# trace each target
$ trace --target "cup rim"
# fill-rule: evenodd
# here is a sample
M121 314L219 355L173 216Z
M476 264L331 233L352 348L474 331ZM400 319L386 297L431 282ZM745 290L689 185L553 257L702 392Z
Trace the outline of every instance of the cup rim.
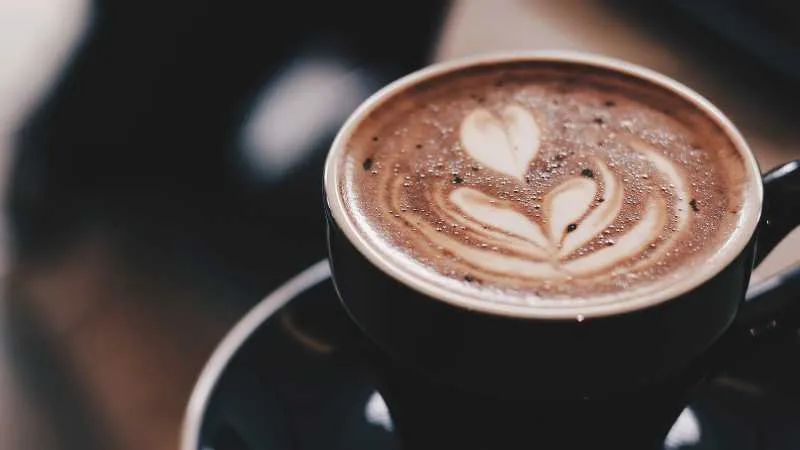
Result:
M545 51L520 51L484 53L433 64L406 75L390 83L367 98L349 117L337 133L325 161L323 177L326 202L331 216L352 245L375 267L412 290L459 308L477 311L493 315L526 319L577 320L624 314L649 308L676 298L696 288L714 277L732 263L745 249L757 229L763 205L763 188L760 168L754 155L741 133L728 117L707 99L689 87L661 73L627 61L599 54L571 51L549 50ZM588 304L542 307L531 305L515 305L478 299L436 284L391 261L391 256L382 253L359 232L346 208L339 186L342 171L339 155L343 152L350 137L363 119L393 95L424 80L474 66L510 63L515 62L544 62L576 64L615 72L651 83L679 96L695 106L721 128L741 156L748 182L745 188L745 202L732 235L715 255L716 261L713 270L698 271L680 283L671 285L664 289L644 294L642 298L592 305L590 299Z

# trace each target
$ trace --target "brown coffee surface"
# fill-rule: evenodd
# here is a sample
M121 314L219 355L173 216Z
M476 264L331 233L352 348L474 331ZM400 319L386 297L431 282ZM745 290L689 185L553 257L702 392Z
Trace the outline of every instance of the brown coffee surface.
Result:
M688 270L701 270L705 260L723 247L734 231L743 203L746 174L743 159L719 125L687 100L655 84L602 69L561 63L518 62L467 68L428 79L383 101L359 124L346 143L339 188L348 212L368 242L381 248L395 263L422 270L429 275L470 290L502 292L506 296L532 299L585 300L641 288Z

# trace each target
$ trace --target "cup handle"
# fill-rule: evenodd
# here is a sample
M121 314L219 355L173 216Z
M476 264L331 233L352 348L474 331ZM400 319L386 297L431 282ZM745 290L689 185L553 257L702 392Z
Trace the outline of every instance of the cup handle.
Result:
M800 265L749 287L746 299L737 317L736 326L749 336L758 340L764 337L791 332L800 326ZM759 265L772 250L796 227L800 224L800 160L795 160L769 171L764 177L764 207L757 237L754 265Z

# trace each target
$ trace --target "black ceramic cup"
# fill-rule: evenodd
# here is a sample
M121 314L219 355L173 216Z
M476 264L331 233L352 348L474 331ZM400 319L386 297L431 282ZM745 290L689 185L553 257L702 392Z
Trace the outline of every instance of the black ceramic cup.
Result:
M758 309L758 299L745 302L751 271L800 221L800 208L793 193L800 191L800 165L794 161L762 177L754 156L736 127L710 102L682 84L649 70L610 58L574 53L551 52L489 55L427 67L390 84L362 104L341 129L326 160L324 183L330 260L336 289L347 312L377 349L370 357L383 374L387 398L406 442L420 448L452 444L474 448L507 448L541 443L547 433L563 446L587 442L620 445L621 424L641 423L639 437L623 445L641 448L660 441L657 436L679 411L684 398L705 375L723 346L722 338L738 321L752 321L735 327L777 323L783 307ZM716 122L740 152L747 176L744 204L734 236L703 268L680 282L622 304L587 305L550 309L506 306L479 301L425 282L365 239L360 224L347 214L339 187L346 142L354 129L383 101L430 78L476 66L489 66L512 61L555 63L615 73L674 92ZM768 297L770 288L760 293Z

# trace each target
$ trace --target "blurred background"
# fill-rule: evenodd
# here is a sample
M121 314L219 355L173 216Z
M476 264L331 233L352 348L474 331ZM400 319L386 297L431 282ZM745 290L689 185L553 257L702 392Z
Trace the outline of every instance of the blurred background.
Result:
M334 133L358 103L387 82L432 62L489 51L519 49L570 49L601 53L648 66L688 84L723 109L743 131L764 170L800 156L800 34L796 22L800 8L779 0L570 1L538 0L382 2L366 1L304 2L181 0L0 0L0 194L3 200L0 231L2 298L0 305L0 450L77 449L175 449L184 408L195 379L215 344L243 313L285 279L325 256L321 187L321 164ZM797 232L756 274L757 280L797 262L800 238Z

